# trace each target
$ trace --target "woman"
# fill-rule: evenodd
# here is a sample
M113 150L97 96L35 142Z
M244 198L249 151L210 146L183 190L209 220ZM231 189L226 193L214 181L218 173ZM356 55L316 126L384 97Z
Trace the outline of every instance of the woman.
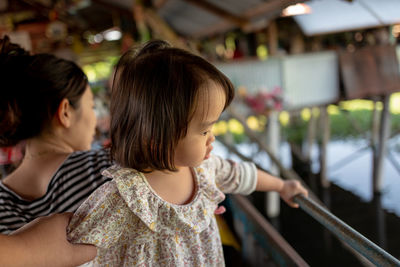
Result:
M95 189L108 180L100 174L102 170L110 166L109 154L107 150L89 151L95 132L96 118L94 112L93 96L84 73L75 63L46 54L30 55L18 46L10 43L9 38L0 39L0 69L2 85L0 91L0 147L12 146L25 141L25 156L17 169L0 182L0 233L8 234L37 218L54 213L73 212ZM57 227L68 223L69 215L64 214L39 220L25 229L21 229L16 235L24 237L27 231L33 238L36 232L28 229L41 229L41 221ZM0 236L2 242L8 242L6 237ZM62 231L65 243L65 228Z

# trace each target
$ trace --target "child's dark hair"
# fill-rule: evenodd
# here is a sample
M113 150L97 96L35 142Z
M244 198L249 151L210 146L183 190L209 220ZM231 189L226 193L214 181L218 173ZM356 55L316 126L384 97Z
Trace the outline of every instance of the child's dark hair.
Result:
M85 91L88 83L86 76L80 68L74 63L70 61L58 58L49 54L45 54L29 55L28 52L16 45L9 42L9 38L6 35L0 42L0 73L1 77L0 100L0 146L12 146L23 140L37 136L49 125L61 102L64 98L68 99L73 108L79 107L81 97Z
M111 119L110 131L111 135L111 157L121 166L135 169L142 172L148 172L154 170L166 170L175 171L174 160L175 148L179 140L186 135L188 125L193 116L196 109L200 90L208 90L210 81L221 87L225 92L226 99L225 108L229 105L234 96L234 87L227 77L215 67L204 59L181 49L173 48L164 41L157 40L146 43L141 49L127 51L121 58L117 66L110 107Z

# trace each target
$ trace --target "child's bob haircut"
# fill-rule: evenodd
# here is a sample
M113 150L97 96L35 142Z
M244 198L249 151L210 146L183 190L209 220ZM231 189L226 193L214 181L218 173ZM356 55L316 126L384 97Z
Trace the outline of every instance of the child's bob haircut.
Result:
M156 170L165 170L176 171L174 164L175 148L179 140L186 135L188 125L192 118L197 107L200 89L207 93L210 82L217 84L225 91L226 100L225 108L229 105L234 96L234 87L227 77L215 67L204 59L181 49L173 48L164 41L157 40L148 42L140 50L130 50L122 56L116 68L114 85L112 91L110 111L111 115L110 131L111 135L111 156L114 161L123 167L132 168L142 172L148 172Z

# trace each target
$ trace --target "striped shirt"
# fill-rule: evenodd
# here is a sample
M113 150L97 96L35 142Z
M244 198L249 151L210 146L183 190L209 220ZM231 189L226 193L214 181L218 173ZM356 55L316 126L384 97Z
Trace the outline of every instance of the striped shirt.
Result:
M24 199L7 187L0 181L0 233L7 234L21 227L36 218L54 213L69 212L74 212L87 197L97 188L111 179L101 175L102 170L108 168L111 164L109 156L109 150L100 149L102 150L81 151L72 153L68 157L58 169L50 181L46 194L40 198L30 201Z

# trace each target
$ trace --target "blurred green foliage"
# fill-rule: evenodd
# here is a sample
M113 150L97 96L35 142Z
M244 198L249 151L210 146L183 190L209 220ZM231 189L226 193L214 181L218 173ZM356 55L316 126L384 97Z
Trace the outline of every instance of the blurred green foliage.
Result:
M346 110L333 114L329 114L330 122L330 140L352 140L369 138L372 127L372 120L373 110L366 110L358 109L353 111ZM309 121L304 119L300 116L290 119L290 123L281 124L281 129L282 139L298 144L301 144L305 138L307 138L308 125ZM400 114L394 114L392 113L390 117L391 123L391 135L400 132ZM227 129L232 136L235 143L241 143L249 140L244 131L234 131ZM316 123L316 131L317 137L320 136L321 131L319 122Z

